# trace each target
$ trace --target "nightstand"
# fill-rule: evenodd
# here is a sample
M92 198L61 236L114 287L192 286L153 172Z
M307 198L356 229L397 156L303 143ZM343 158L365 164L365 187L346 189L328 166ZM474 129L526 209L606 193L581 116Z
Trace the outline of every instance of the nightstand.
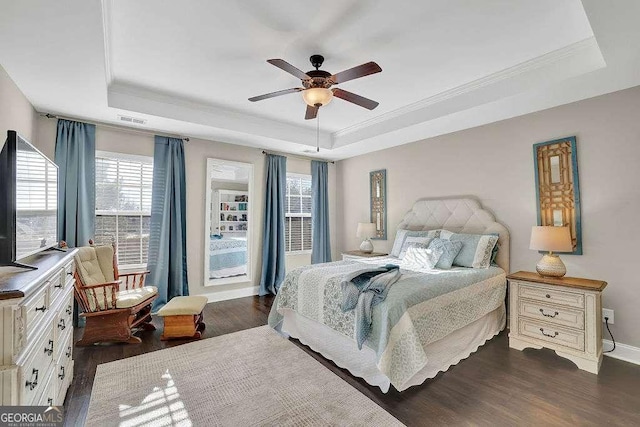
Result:
M510 322L509 347L519 350L530 348L548 348L554 350L556 354L572 361L581 369L597 374L602 360L602 312L601 293L608 283L603 281L569 277L557 278L544 277L532 272L521 271L507 276L509 284Z
M366 253L359 250L352 251L342 252L342 260L351 260L364 259L378 257L383 257L389 255L386 253L378 253L374 252L370 253Z

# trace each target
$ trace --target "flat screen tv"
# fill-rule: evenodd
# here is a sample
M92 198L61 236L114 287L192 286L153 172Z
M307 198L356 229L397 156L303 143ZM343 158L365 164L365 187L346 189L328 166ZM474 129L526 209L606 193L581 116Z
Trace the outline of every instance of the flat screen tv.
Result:
M0 157L0 266L10 265L28 267L18 261L42 251L56 246L58 242L57 223L58 167L31 144L14 131L9 130Z

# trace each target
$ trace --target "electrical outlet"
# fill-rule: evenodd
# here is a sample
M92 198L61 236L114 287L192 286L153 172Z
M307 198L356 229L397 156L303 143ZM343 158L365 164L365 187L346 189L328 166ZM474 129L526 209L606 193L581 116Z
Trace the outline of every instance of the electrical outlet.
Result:
M614 310L610 309L607 309L603 308L602 311L603 322L605 322L604 318L607 317L608 319L609 324L614 324Z

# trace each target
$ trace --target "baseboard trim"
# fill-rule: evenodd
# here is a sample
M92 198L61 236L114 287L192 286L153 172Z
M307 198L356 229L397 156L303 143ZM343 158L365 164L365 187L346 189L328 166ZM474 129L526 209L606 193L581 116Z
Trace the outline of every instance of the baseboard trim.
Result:
M640 348L631 346L626 344L616 343L616 347L615 351L603 354L606 356L632 363L640 366ZM613 347L613 341L603 339L603 351L611 350Z
M234 299L251 296L258 295L259 287L255 286L250 286L250 287L209 293L199 294L208 298L208 302L216 302Z

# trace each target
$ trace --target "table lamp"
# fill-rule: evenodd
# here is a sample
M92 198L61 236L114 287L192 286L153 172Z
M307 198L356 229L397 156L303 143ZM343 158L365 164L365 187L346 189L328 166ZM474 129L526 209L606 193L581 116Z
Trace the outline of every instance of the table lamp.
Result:
M569 252L573 251L573 246L570 231L568 227L552 226L534 226L532 229L530 243L530 250L548 251L536 265L536 270L541 276L552 277L563 277L566 273L566 268L563 262L555 252Z
M360 250L365 253L372 253L374 248L372 243L370 239L375 236L377 232L375 223L358 223L356 236L364 239L360 246Z

